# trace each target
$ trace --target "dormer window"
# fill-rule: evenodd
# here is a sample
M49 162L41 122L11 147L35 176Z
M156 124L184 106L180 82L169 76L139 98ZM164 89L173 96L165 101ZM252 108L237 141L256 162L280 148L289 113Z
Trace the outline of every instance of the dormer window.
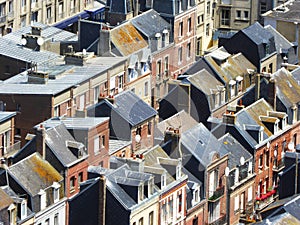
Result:
M153 195L154 191L154 180L152 177L148 182L148 190L149 196Z
M21 220L25 219L27 216L27 201L24 199L21 204Z
M12 204L8 207L9 219L10 225L16 225L17 219L16 212L16 208L14 204Z
M263 130L260 130L259 133L259 142L260 144L263 140Z
M298 122L297 121L297 108L295 105L292 109L292 123Z
M161 188L164 188L166 185L166 174L165 173L161 175Z
M163 32L163 41L164 47L168 45L169 45L169 31L166 29L164 29Z
M53 195L54 203L55 203L59 201L59 192L60 184L56 182L54 182L52 186L53 190Z
M181 163L179 163L176 167L176 179L179 179L181 176Z
M238 93L241 93L243 90L243 82L242 84L243 80L243 77L239 76L236 78L237 83L237 87Z
M198 187L194 189L193 194L193 205L198 203L200 200L200 187Z
M140 185L139 185L138 189L139 201L143 201L144 197L144 185L142 184Z
M275 134L279 131L278 122L275 122L274 125L274 134Z
M232 80L231 79L229 83L230 91L230 96L231 98L235 96L236 90L235 91L236 85L236 81Z
M44 190L40 189L39 193L38 193L40 197L40 210L42 210L46 208L46 192Z
M286 129L285 128L287 124L287 117L284 117L282 120L282 129Z

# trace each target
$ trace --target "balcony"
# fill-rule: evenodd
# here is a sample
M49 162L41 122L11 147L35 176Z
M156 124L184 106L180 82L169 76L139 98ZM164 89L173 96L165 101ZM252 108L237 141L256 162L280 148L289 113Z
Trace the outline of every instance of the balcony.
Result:
M4 156L7 157L8 157L14 154L18 151L19 151L21 147L21 143L20 141L16 141L13 145L11 145L4 150Z
M276 193L276 190L274 189L270 191L269 191L265 194L263 194L258 197L256 197L255 207L256 208L254 209L259 211L263 209L269 205L274 201Z
M214 191L212 196L208 198L208 201L211 202L215 202L219 200L224 194L224 190L225 190L224 186L220 186L222 187L219 187Z
M0 16L0 23L5 23L7 19L7 16Z
M283 159L277 160L275 158L272 170L275 172L279 172L283 170L285 166L284 164L284 160Z
M225 224L226 222L226 214L221 214L219 218L211 222L206 223L209 225L216 225Z

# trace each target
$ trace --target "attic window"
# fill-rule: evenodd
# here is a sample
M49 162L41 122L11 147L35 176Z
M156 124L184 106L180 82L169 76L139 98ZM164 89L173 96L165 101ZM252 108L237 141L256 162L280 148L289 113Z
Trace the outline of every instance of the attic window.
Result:
M161 177L161 188L164 188L166 185L166 174L162 174Z
M59 201L59 192L60 184L56 182L54 182L52 186L53 190L53 195L54 203L55 203Z
M24 199L21 204L21 220L25 219L27 216L27 201Z
M144 186L142 183L138 188L139 201L143 201L144 197Z
M38 193L40 197L40 210L42 210L46 208L46 192L44 190L40 189L39 193Z

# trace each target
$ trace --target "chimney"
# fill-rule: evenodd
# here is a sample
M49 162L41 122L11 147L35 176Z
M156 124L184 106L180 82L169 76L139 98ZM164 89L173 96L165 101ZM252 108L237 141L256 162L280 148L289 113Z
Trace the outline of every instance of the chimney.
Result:
M85 57L84 53L75 54L73 53L69 53L65 54L65 64L68 65L73 65L82 66L86 64L86 55Z
M46 147L45 142L46 130L43 124L40 124L38 128L36 130L36 143L37 153L38 151L44 160L46 156L46 151L45 153Z
M111 43L110 36L110 31L106 24L102 24L100 30L100 35L98 45L98 52L99 56L110 56L111 54L111 46L110 41Z
M268 94L267 98L269 103L274 109L275 112L276 110L276 82L274 78L272 78L269 80L268 89Z
M236 118L235 114L233 113L235 112L228 112L228 111L224 114L223 115L223 123L228 124L235 124Z
M258 73L257 72L255 79L255 101L257 101L260 97L260 76L262 76Z
M98 103L99 103L104 100L106 99L107 100L112 104L115 104L115 100L113 95L105 96L104 94L100 94L98 98Z
M47 72L39 71L30 70L28 73L28 83L31 84L47 84L49 77L48 73Z
M32 35L41 36L41 34L42 28L40 27L32 26L31 29L31 33Z
M178 128L168 127L165 132L164 135L164 141L165 143L171 140L172 141L171 146L170 153L172 153L177 147L178 149L180 137L180 132Z

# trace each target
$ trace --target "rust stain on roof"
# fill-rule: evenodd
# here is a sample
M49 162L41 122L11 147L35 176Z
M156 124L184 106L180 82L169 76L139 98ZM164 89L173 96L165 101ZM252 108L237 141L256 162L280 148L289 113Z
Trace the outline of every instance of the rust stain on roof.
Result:
M10 204L12 204L14 202L13 199L0 188L0 210L4 209L10 206Z
M111 39L116 48L125 56L129 55L139 50L148 46L147 42L145 41L141 35L135 28L131 23L126 23L124 24L119 26L111 30Z

